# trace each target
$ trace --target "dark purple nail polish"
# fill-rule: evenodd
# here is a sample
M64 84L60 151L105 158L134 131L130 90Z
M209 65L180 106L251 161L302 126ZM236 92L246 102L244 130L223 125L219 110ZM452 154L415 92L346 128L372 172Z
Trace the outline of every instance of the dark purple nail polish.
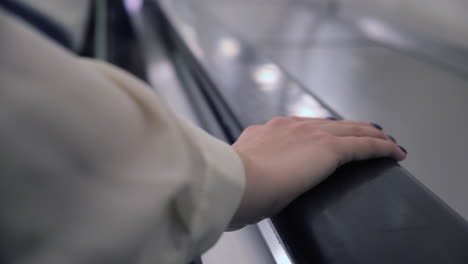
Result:
M383 130L383 128L379 125L375 123L370 122L369 124L370 124L376 128L380 130Z
M396 139L390 135L386 135L395 143L397 143Z
M408 153L406 149L404 147L400 146L399 146L402 151L406 154Z
M328 117L325 119L332 120L337 120L337 118L333 117Z

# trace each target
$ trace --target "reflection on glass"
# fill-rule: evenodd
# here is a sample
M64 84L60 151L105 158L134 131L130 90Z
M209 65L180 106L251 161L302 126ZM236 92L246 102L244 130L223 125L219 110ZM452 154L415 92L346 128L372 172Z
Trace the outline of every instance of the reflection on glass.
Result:
M171 66L168 61L158 61L160 62L156 62L150 63L148 73L150 80L153 76L160 79L165 79L173 77L172 73L172 69Z
M143 2L143 0L125 0L124 3L124 5L127 11L131 13L136 13L141 9Z
M288 108L289 114L289 115L305 117L327 117L331 115L329 111L322 107L319 102L309 95L302 95L297 101L290 104Z
M390 43L405 44L403 39L400 34L395 31L390 27L384 23L376 19L366 17L359 20L359 28L364 32L370 36L375 39L387 41L392 42Z
M218 47L220 54L226 57L230 58L237 57L240 53L241 47L239 43L236 39L226 37L220 39L218 45Z
M197 33L193 27L193 26L189 25L185 23L181 23L180 28L181 33L186 41L186 43L189 47L190 49L197 58L202 58L204 55L203 49L201 48L199 43L200 43L197 37Z
M275 64L269 63L268 64L264 64L259 66L252 71L254 81L260 85L260 89L267 91L270 91L276 89L282 77L281 75L282 75L280 70Z
M280 250L282 251L277 252L274 254L277 264L292 264L291 260L289 258L284 250Z

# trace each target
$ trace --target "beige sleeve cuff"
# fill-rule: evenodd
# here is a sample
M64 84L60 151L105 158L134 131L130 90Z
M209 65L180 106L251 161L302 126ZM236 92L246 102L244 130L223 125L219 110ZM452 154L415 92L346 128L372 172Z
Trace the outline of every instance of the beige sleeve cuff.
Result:
M205 251L217 241L221 233L225 231L238 208L242 199L245 186L245 174L243 165L238 155L231 146L214 138L199 128L181 119L180 123L184 130L198 146L204 158L206 166L206 173L202 191L203 197L198 204L197 216L194 219L193 225L198 232L195 235L197 241L202 242L197 245L197 250L198 254Z
M111 65L96 61L84 60L85 63L91 64L119 86L136 102L148 109L153 107L158 108L152 113L157 112L158 117L155 118L160 126L165 125L171 127L173 135L170 137L177 138L183 145L183 149L190 157L183 166L189 164L190 172L185 175L188 187L183 187L181 192L176 197L175 208L190 235L190 255L195 256L201 254L215 243L227 228L239 205L243 196L245 181L245 174L243 164L238 155L231 146L215 138L187 121L180 119L166 109L163 102L144 84L132 76ZM184 163L184 154L176 157L180 164ZM171 147L175 149L179 146L174 143ZM169 123L175 125L174 129Z

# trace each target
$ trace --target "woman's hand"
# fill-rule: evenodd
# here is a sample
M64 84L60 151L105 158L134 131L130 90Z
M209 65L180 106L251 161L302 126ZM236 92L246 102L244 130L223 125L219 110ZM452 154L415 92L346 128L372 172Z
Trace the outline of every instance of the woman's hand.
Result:
M340 166L351 161L387 157L402 161L406 156L405 151L380 129L368 123L351 121L339 121L324 119L293 117L277 117L263 125L257 125L246 128L233 146L243 162L246 172L246 187L242 202L232 222L232 227L253 223L278 212L294 199L319 183L331 174Z

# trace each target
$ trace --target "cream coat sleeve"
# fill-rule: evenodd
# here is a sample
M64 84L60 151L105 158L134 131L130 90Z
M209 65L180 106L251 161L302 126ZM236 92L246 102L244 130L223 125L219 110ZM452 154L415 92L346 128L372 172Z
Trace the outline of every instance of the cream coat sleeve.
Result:
M0 11L0 238L2 263L87 263L177 263L184 264L213 245L228 224L240 201L244 186L244 173L241 161L231 147L217 140L195 127L177 118L168 111L148 87L125 72L104 63L80 59L51 44L22 23Z

